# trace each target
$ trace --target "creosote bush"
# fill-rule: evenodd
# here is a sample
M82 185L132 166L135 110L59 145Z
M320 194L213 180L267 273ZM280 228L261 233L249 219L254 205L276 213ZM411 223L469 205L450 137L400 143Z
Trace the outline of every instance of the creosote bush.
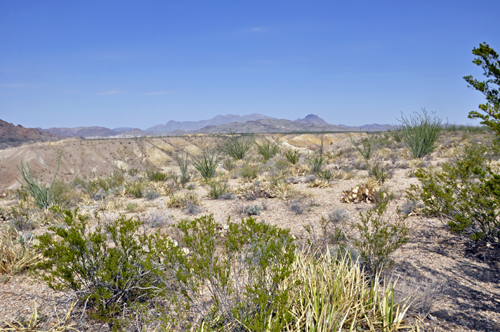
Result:
M295 246L289 231L257 221L253 218L243 219L238 223L229 222L225 228L214 221L213 216L204 216L191 221L183 220L176 226L183 234L178 246L169 248L169 257L164 258L166 269L173 271L178 288L178 302L185 308L199 314L205 327L214 331L281 331L290 320L291 316L287 309L289 298L289 289L294 283L283 284L293 271L292 267L295 257ZM173 317L185 328L190 328L190 321L181 321L178 311ZM211 301L206 301L207 294Z
M361 146L357 143L351 137L351 142L352 144L355 148L361 155L365 161L366 162L368 163L373 153L373 138L371 135L367 138L363 138L361 141Z
M208 192L208 196L215 199L226 198L228 198L232 196L226 194L230 194L229 190L229 186L227 182L227 181L220 179L212 179L207 181L206 186Z
M73 290L92 318L108 323L111 329L117 331L125 329L130 323L124 313L128 310L128 317L144 315L161 319L169 329L180 330L231 331L314 331L325 325L339 329L366 329L370 326L383 326L383 331L397 331L401 328L408 305L395 302L391 284L381 289L377 276L370 282L358 261L346 257L331 256L329 252L319 255L297 251L291 231L248 218L235 223L228 220L224 226L216 222L212 215L184 221L172 226L176 229L175 239L158 231L149 235L142 231L140 221L123 217L105 224L98 221L97 227L90 229L87 218L74 211L65 210L65 227L50 227L50 232L39 237L39 247L45 259L38 264L41 274L51 287L57 290ZM158 298L166 305L159 305Z
M160 267L157 263L158 250L160 239L159 234L147 235L139 232L141 221L122 217L104 226L99 220L96 230L91 231L86 217L79 215L77 209L74 211L64 210L66 227L49 227L53 235L49 233L39 236L39 247L45 259L37 265L42 272L42 276L51 288L58 290L70 290L76 293L81 303L86 306L91 317L106 322L115 330L121 330L124 321L119 315L125 307L136 307L159 295L165 295L165 288Z
M384 215L391 198L386 196L385 199L381 199L374 208L369 209L364 213L360 213L360 221L354 226L359 233L358 237L354 239L353 243L360 252L363 264L372 276L377 276L385 269L389 268L393 263L389 255L409 241L407 237L409 230L404 223L405 217L398 217L398 221L389 221Z
M498 158L498 147L490 146L488 147L473 145L465 148L464 153L454 161L443 164L441 172L419 168L415 173L420 182L420 186L412 185L408 191L408 198L417 201L422 200L424 205L423 212L427 214L436 215L445 219L452 232L469 235L473 241L498 241L500 237L500 176L492 172L489 163L493 158Z

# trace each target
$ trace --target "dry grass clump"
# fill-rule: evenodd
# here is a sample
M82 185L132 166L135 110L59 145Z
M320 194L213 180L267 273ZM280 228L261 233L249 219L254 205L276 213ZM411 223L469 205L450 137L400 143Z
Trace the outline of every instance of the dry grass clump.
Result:
M198 205L198 198L196 194L192 192L179 191L171 194L165 199L165 203L166 207L173 208L180 208L184 209L186 208L191 204Z
M312 181L308 183L308 187L315 188L326 188L331 186L331 184L329 180L321 178L317 178Z
M14 229L4 229L0 234L0 273L5 274L7 273L14 274L20 273L24 271L37 263L41 260L42 256L33 246L33 242L36 241L30 234L22 235L20 236Z
M256 181L250 184L245 184L241 186L237 186L233 188L233 192L235 193L238 198L242 198L248 200L254 200L262 197L269 198L273 198L277 195L270 190L260 181Z
M331 172L332 174L332 178L342 180L346 180L353 179L355 176L355 174L351 171L346 170L342 169L336 169Z
M320 256L308 254L298 254L294 263L294 271L287 280L290 284L300 282L300 287L290 287L289 311L293 316L293 322L286 327L286 331L396 331L413 328L405 324L404 318L409 307L407 298L400 303L394 302L394 285L381 283L377 276L370 284L359 262L351 260L349 256L337 257L328 252Z
M32 314L28 322L17 321L11 322L4 321L3 324L5 326L0 326L0 332L14 331L25 332L57 332L74 331L78 331L75 327L75 323L71 322L71 318L72 312L77 302L73 302L70 306L65 316L60 318L57 314L55 318L57 321L50 321L50 327L47 327L48 323L43 317L39 317L38 310L36 304Z

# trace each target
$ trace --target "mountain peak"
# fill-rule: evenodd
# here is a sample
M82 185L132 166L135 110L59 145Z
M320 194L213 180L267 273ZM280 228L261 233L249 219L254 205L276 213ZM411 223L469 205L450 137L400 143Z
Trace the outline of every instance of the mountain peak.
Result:
M313 124L324 125L328 125L328 123L324 120L318 116L314 114L308 114L304 119L300 119L300 118L294 121L295 122L305 124Z

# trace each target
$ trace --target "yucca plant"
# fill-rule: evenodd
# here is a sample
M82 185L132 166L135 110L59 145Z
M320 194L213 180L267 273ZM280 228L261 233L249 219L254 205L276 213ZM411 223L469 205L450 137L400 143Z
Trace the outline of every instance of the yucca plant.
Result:
M53 189L57 175L59 170L62 153L62 151L59 157L57 169L50 187L47 187L46 184L39 184L37 174L32 172L28 163L26 163L26 168L21 160L21 167L17 167L21 174L25 183L23 184L18 178L17 181L21 184L22 188L26 189L29 194L33 199L38 208L43 209L47 208L53 201Z
M286 152L285 155L286 158L290 163L295 165L299 160L301 155L299 151L297 150L290 150Z
M307 160L310 166L313 173L317 173L320 172L323 166L325 159L321 153L320 152L316 152L311 156L307 158Z
M214 152L210 152L207 148L198 156L192 156L192 164L200 174L205 180L209 179L215 176L217 167L219 160L218 156Z
M275 143L272 143L266 140L263 140L260 144L256 142L257 152L263 157L263 161L266 162L273 157L279 152L279 145Z
M248 151L253 145L253 139L248 136L243 136L234 132L230 131L228 135L222 136L223 141L220 150L230 156L236 160L240 160L244 158Z
M373 153L373 139L370 135L369 138L365 138L361 140L361 146L351 138L351 142L355 148L361 155L366 162L368 163Z

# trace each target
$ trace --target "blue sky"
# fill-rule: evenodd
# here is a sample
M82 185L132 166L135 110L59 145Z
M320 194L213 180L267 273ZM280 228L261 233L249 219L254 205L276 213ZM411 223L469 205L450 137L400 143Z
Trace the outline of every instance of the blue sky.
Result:
M279 118L294 119L313 113L334 124L359 125L371 123L396 123L402 112L407 115L425 108L449 123L479 123L466 118L468 113L485 100L479 92L469 89L462 77L470 74L482 79L482 70L472 63L472 49L484 41L500 52L500 1L435 1L372 1L256 1L125 1L32 1L0 1L0 119L30 127L62 127L93 126L146 128L173 120L179 121L208 119L216 115L259 113Z

